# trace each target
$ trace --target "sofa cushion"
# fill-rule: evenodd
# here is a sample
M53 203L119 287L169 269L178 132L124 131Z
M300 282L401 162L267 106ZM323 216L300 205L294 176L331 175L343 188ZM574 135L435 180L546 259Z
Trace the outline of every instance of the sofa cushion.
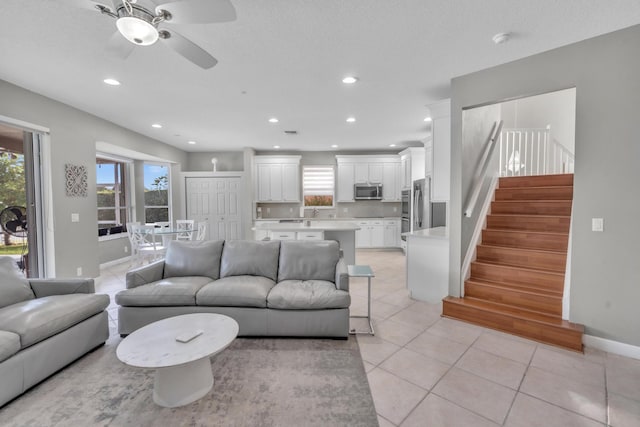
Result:
M335 241L282 241L281 244L278 277L278 282L286 280L322 280L332 282L335 280L335 273L336 265L339 259L339 244Z
M15 260L11 257L3 255L0 259L0 308L5 307L20 302L30 300L35 298L27 279L22 276L18 269Z
M179 241L175 240L170 242L165 258L164 274L164 278L174 277L195 276L203 276L208 277L214 280L218 279L220 275L220 260L224 241Z
M235 240L231 241L226 241L223 250L220 271L220 277L248 275L265 277L275 281L277 277L278 269L278 260L280 245L280 241L250 241Z
M0 324L4 330L20 335L21 349L39 342L71 327L105 310L109 304L110 300L108 295L85 294L71 294L67 295L56 295L25 301L0 309Z
M189 276L185 277L176 277L164 279L130 289L123 290L117 293L115 297L116 303L122 306L181 306L185 305L192 306L196 303L196 293L205 285L211 282L210 277L196 276Z
M265 277L257 276L246 276L229 276L208 284L198 291L196 295L196 304L200 306L229 306L252 307L267 307L267 296L269 292L275 285L274 281Z
M20 349L20 336L16 333L5 331L0 331L0 363L18 352Z
M347 291L337 290L333 282L318 280L311 280L307 281L297 280L287 280L277 283L267 296L267 307L275 309L323 309L348 308L351 302L349 293Z

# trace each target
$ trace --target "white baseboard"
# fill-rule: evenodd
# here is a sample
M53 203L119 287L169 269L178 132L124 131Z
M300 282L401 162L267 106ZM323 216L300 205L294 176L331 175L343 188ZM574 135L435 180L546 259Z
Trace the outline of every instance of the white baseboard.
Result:
M99 268L108 268L125 262L129 262L131 260L131 256L127 256L122 258L110 261L99 265Z
M618 355L632 358L640 360L640 347L607 339L584 334L583 337L583 345Z

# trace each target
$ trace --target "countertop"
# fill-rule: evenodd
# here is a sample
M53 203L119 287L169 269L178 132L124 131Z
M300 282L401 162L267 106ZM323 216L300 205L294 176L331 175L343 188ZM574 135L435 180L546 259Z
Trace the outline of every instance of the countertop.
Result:
M448 227L435 227L437 228L424 229L411 232L402 233L402 236L411 237L427 238L436 239L449 240Z
M306 226L306 221L302 223L271 223L263 224L257 223L252 230L292 231L307 231L311 230L316 231L353 231L358 230L361 228L351 222L345 221L337 221L331 220L327 221L321 220L312 220L310 226Z
M348 221L371 220L399 220L402 218L400 216L396 216L378 217L369 216L367 217L348 217L326 218L283 218L255 218L254 221L281 221L279 220L288 221L303 220L305 221L310 220L314 222L335 221Z

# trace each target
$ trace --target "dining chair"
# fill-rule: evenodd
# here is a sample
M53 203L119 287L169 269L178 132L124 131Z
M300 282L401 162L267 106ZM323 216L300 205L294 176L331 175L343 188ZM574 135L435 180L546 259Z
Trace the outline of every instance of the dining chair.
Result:
M194 226L195 220L176 220L176 230L184 232L176 234L176 240L193 240Z
M132 238L132 252L135 246L135 259L137 264L141 264L144 259L149 257L153 260L161 258L166 252L166 248L156 237L154 225L133 225L131 234Z
M204 222L198 222L197 227L197 229L196 240L200 241L205 239L206 235L207 223L203 221Z

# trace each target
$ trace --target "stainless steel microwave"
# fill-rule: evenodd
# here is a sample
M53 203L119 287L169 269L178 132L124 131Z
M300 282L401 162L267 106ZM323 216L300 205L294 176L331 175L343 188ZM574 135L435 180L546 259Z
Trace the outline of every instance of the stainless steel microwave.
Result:
M382 192L382 184L354 184L354 200L382 200L383 193Z

